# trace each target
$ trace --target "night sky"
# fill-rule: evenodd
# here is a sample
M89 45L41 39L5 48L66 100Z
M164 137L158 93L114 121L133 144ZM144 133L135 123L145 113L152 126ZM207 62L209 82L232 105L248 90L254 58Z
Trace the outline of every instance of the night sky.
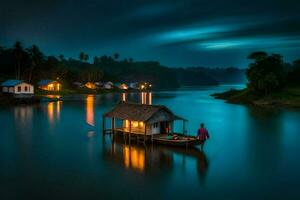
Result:
M177 0L97 0L0 0L0 45L10 47L17 39L25 45L37 44L47 55L56 55L63 54L67 57L78 57L80 51L84 51L92 57L96 55L112 54L118 52L122 58L131 56L135 60L156 60L167 66L176 67L196 66L223 67L233 66L240 67L246 67L248 62L246 58L251 51L263 50L272 53L281 53L288 62L300 57L300 0Z

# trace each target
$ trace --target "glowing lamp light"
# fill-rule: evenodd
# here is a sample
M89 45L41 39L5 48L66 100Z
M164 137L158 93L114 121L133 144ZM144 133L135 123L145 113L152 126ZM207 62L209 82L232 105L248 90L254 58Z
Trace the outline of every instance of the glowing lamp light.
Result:
M137 128L139 125L140 124L136 121L133 121L132 124L134 128Z

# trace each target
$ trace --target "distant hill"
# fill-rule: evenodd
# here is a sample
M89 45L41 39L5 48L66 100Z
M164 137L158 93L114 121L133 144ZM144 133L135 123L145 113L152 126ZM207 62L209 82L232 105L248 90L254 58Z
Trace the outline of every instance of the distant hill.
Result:
M181 86L192 86L211 85L216 85L220 83L210 75L204 72L198 70L194 68L174 68L176 69L172 69L172 70L176 76L177 79Z
M220 83L240 83L245 81L245 71L234 68L226 68L228 69L217 68L213 69L200 67L180 68L173 68L162 66L158 61L144 61L146 62L135 61L131 58L124 58L120 59L120 55L116 53L115 55L111 56L104 55L100 56L95 56L92 63L88 62L89 56L83 52L80 53L78 59L70 58L66 59L63 55L55 56L48 56L41 52L37 46L33 45L25 49L20 42L16 42L12 48L0 47L0 81L11 78L21 79L34 84L43 79L59 79L66 88L73 86L73 82L103 81L122 82L128 83L133 82L148 82L152 84L155 89L160 89L177 88L181 86L189 86L216 85Z

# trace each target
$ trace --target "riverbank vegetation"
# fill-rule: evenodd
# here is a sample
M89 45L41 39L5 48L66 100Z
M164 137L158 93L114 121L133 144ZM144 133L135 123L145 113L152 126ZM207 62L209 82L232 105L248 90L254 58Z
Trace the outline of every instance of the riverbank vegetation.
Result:
M232 103L252 104L257 105L278 105L293 106L300 107L300 60L296 60L292 63L288 63L284 62L283 57L278 54L272 54L270 55L265 52L254 52L247 58L252 61L247 69L246 74L248 81L247 88L242 90L232 90L217 94L213 94L214 98L224 99Z
M154 89L158 90L163 89L178 88L182 86L211 85L216 85L225 81L227 83L226 77L232 77L233 83L237 80L242 80L243 71L236 68L215 68L213 69L201 67L179 68L173 68L162 66L159 62L153 61L136 61L132 58L122 58L118 52L111 56L107 55L96 56L92 58L85 52L78 52L78 58L67 58L63 55L55 56L46 56L36 44L26 48L19 42L16 42L13 46L8 48L0 46L0 82L9 79L20 79L35 85L41 80L45 79L58 80L62 83L62 91L68 92L72 91L83 92L76 88L73 83L78 82L84 83L89 82L105 82L110 81L114 83L148 82L152 84ZM88 92L92 92L90 89Z

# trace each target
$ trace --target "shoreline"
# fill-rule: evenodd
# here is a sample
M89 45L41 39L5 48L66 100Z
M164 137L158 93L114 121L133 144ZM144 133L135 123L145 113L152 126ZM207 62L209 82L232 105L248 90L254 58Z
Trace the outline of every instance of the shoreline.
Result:
M224 100L228 103L246 105L250 105L264 107L283 107L296 108L300 108L300 88L296 87L291 87L289 88L285 88L278 92L275 92L267 96L262 96L248 89L244 89L240 90L233 89L220 93L216 93L210 95L216 99L220 99Z

